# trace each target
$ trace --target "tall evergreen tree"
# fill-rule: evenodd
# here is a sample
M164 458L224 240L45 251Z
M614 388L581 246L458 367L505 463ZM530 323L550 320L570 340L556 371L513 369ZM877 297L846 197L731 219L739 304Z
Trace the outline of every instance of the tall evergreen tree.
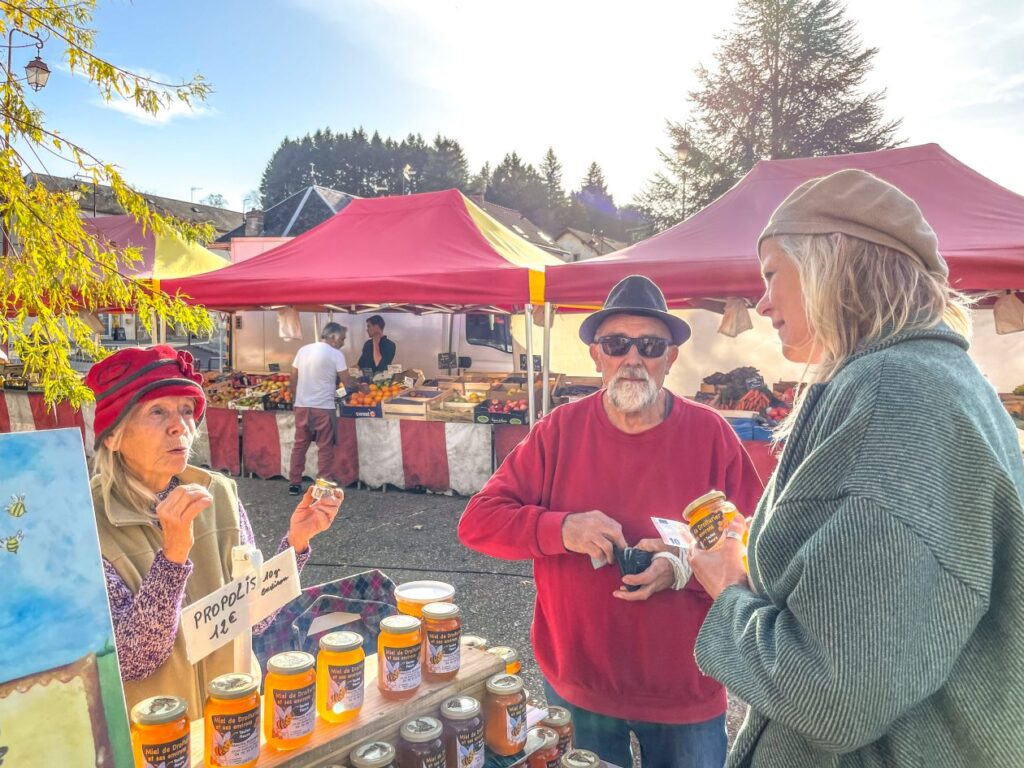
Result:
M570 226L592 233L603 234L617 239L622 237L621 228L618 218L618 212L612 196L608 190L603 171L597 162L592 162L581 182L579 190L573 193L569 213Z
M524 163L517 153L511 152L494 168L486 196L489 201L517 210L533 221L537 212L543 209L546 203L546 190L541 176L532 165Z
M669 123L668 131L672 149L660 153L665 169L656 175L635 202L663 229L704 206L729 189L760 159L802 157L870 151L899 145L896 134L901 121L885 121L883 110L884 91L864 92L863 85L878 49L863 46L854 21L847 18L842 0L739 0L734 26L722 37L713 68L697 68L699 87L690 94L692 121L686 125Z
M431 191L455 188L463 190L467 189L469 181L468 163L460 144L455 140L438 134L435 138L420 177L420 191Z
M539 170L545 189L545 207L537 213L536 223L545 229L551 230L551 234L556 235L568 223L568 200L563 185L562 177L563 171L562 166L552 148L549 148L543 159Z
M485 162L477 173L469 180L468 189L469 194L485 196L489 187L492 174L491 166L489 162Z

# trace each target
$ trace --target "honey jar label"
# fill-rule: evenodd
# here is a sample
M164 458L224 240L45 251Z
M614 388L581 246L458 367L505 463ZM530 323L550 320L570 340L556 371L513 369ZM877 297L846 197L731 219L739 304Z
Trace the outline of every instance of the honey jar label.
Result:
M142 755L147 766L159 766L163 768L190 768L190 748L189 733L173 741L161 744L141 744Z
M302 737L312 732L315 720L315 683L302 688L287 690L273 689L273 713L272 734L275 739L293 739Z
M260 746L260 711L258 707L242 713L211 716L213 735L212 754L208 756L211 764L215 766L236 766L249 764L258 758Z
M362 706L364 697L364 664L360 662L352 665L328 665L328 676L329 690L327 696L327 708L336 712L345 712L357 709Z
M418 755L417 768L447 768L447 762L445 750L442 746L440 749L431 752L425 755Z
M485 762L484 739L483 727L481 726L473 730L461 731L457 733L457 743L458 761L457 765L449 768L483 768Z
M573 743L571 734L567 732L559 735L558 748L560 756L573 749Z
M384 647L385 673L384 686L391 691L402 691L413 690L419 687L422 675L419 646L397 648L389 647Z
M708 514L693 523L689 528L703 549L710 549L717 543L723 532L735 514L718 511Z
M512 744L525 744L527 736L526 706L525 701L511 704L507 707L506 724L506 733L508 742Z
M461 630L426 631L427 644L426 662L428 671L435 673L446 673L460 670L460 650Z

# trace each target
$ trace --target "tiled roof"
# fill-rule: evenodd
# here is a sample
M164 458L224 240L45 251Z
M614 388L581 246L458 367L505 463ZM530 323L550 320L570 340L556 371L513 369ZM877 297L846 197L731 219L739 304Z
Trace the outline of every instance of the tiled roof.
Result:
M546 233L519 211L484 200L478 194L469 198L489 215L534 245L565 260L570 259L570 254L562 248Z
M210 223L219 235L236 227L242 218L242 213L226 209L163 197L150 194L140 193L153 211L192 223ZM38 174L28 174L25 181L31 186L38 182L51 191L69 191L80 187L84 191L78 202L81 210L88 213L95 211L96 215L122 215L126 213L116 200L112 188L106 185L95 185L95 191L92 182L71 178Z

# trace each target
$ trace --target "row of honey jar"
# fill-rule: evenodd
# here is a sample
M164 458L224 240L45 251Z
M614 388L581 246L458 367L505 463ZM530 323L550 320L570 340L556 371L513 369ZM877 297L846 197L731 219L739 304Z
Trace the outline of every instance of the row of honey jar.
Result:
M442 703L440 714L443 722L431 717L414 718L403 725L398 750L382 741L362 745L351 753L355 768L377 768L395 765L396 754L398 768L427 767L480 768L484 763L485 746L500 756L519 754L527 746L527 695L521 677L502 672L487 679L483 704L470 696L455 696ZM259 759L261 708L257 679L249 674L222 674L210 683L205 715L205 766L254 767ZM312 736L315 717L312 657L302 652L291 652L271 657L266 682L266 711L262 717L267 744L278 749L292 749L304 745ZM190 729L184 700L176 697L152 697L132 707L132 737L136 765L190 765ZM556 737L555 744L544 743L538 752L546 756L544 762L531 761L530 766L553 766L572 746L572 723L569 711L552 706L544 723Z
M482 768L486 762L485 747L502 756L516 755L526 747L531 754L526 763L531 768L598 768L600 761L590 763L578 761L585 751L574 750L571 714L564 708L552 707L540 727L526 731L525 696L521 681L516 675L495 675L488 681L483 705L473 697L463 695L450 698L441 705L440 718L422 716L406 721L400 729L397 744L384 741L370 741L357 746L348 757L352 768Z

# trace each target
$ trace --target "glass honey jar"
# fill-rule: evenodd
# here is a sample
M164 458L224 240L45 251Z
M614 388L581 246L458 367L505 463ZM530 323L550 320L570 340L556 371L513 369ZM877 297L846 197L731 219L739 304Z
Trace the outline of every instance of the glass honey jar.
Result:
M429 580L419 580L398 585L395 589L395 596L398 612L421 619L423 605L438 602L452 602L455 591L453 586L444 582Z
M521 664L519 654L515 649L505 646L497 646L487 649L487 652L499 657L505 661L506 665L506 673L512 675L518 675L521 670Z
M598 755L588 750L578 749L574 749L563 755L560 761L560 768L601 768L604 764Z
M705 550L710 549L716 544L732 520L739 514L735 505L728 501L725 494L720 491L711 491L690 503L685 509L682 516L700 547Z
M573 728L571 712L566 707L552 706L547 709L547 715L540 724L555 731L559 738L558 745L560 756L573 749Z
M358 633L347 631L327 633L320 639L317 660L317 712L324 721L331 723L343 723L353 720L362 708L364 697L364 678L365 654L362 647L364 638Z
M315 660L311 654L299 651L290 651L270 657L267 665L268 671L264 681L264 695L267 709L264 719L264 730L267 743L273 748L280 751L296 749L310 741L315 724L316 706L316 683Z
M482 636L462 634L461 644L465 647L486 651L488 648L489 642Z
M516 675L500 674L487 679L484 705L485 739L487 747L500 756L510 756L518 753L524 748L527 736L526 711L526 696L523 680Z
M182 698L171 696L156 696L139 701L131 710L131 738L136 766L163 766L167 768L191 768L190 742L190 725L187 715L187 704Z
M447 768L446 752L442 739L443 728L441 722L434 718L425 716L415 718L404 723L399 731L398 760L400 768Z
M349 756L349 761L354 768L398 768L396 748L388 742L378 740L362 743L352 750Z
M420 619L408 615L398 614L381 619L378 640L378 688L384 699L399 700L412 698L421 684L422 676L421 650L422 636Z
M234 768L250 768L256 765L260 751L260 717L261 711L258 680L251 675L242 673L220 675L210 682L207 689L208 696L204 708L205 729L204 750L204 763L207 768L230 766Z
M449 768L483 768L485 760L484 730L481 703L471 696L460 695L448 699L443 702L440 709L442 722L444 727L444 737L447 759Z
M561 754L558 747L559 736L553 729L542 726L538 726L528 731L528 739L527 750L530 754L527 762L528 768L560 768L560 760Z
M455 678L460 668L461 660L461 618L460 609L452 603L430 603L422 608L423 623L423 677L429 682L447 681Z

